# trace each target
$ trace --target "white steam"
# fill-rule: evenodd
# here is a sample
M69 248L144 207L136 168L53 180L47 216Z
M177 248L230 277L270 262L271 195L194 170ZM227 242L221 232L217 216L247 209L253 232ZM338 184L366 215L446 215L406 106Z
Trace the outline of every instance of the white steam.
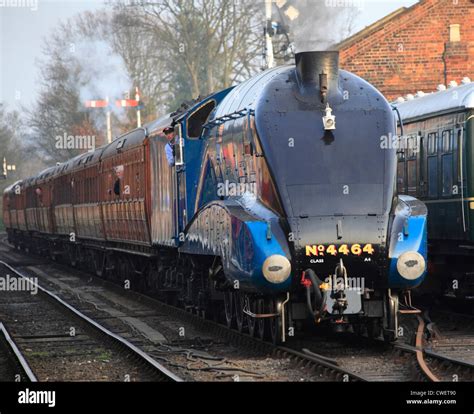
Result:
M83 41L74 45L74 54L77 64L80 69L80 100L85 103L88 100L103 100L109 97L110 107L116 116L123 117L125 111L115 106L115 100L124 98L124 92L130 92L132 84L130 79L124 62L122 58L112 50L111 46L106 41L98 40L93 41Z
M296 52L323 50L327 50L332 48L338 43L351 34L353 27L354 20L364 5L364 0L289 0L276 2L276 6L284 4L282 11L287 17L294 16L287 19L287 23L290 27L290 35L295 45Z

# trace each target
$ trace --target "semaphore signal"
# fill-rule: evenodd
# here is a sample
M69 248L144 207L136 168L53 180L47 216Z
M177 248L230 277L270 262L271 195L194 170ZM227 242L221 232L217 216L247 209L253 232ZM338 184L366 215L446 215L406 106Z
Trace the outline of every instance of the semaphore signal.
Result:
M108 107L109 104L107 99L105 100L87 100L85 103L86 108L104 108Z
M106 115L107 123L107 142L111 144L112 140L111 117L110 102L107 96L106 99L98 100L85 100L85 107L91 109L107 109ZM136 108L137 112L137 127L140 128L141 126L141 110L143 106L140 101L140 93L138 87L136 87L135 99L117 99L115 102L115 106L119 108Z
M0 179L7 179L8 173L14 171L16 171L16 165L12 164L8 164L6 159L4 156L2 166L2 170L0 175Z

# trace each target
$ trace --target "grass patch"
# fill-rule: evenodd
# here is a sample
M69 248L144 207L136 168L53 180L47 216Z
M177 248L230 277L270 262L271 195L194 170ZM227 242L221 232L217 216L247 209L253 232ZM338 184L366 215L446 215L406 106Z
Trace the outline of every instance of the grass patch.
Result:
M49 356L50 355L49 352L43 351L25 351L27 352L29 356L37 358L44 358Z
M112 358L112 354L108 351L103 350L99 350L102 352L96 357L96 361L97 360L101 362L110 362L111 358Z

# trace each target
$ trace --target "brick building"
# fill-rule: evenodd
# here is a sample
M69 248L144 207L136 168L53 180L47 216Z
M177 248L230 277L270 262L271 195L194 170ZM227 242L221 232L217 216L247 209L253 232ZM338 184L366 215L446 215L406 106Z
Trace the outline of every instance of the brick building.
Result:
M389 100L421 90L427 92L434 91L439 84L447 84L453 80L459 83L466 75L474 81L474 0L422 0L408 8L401 8L349 38L338 45L341 55L341 67L357 74L375 85Z

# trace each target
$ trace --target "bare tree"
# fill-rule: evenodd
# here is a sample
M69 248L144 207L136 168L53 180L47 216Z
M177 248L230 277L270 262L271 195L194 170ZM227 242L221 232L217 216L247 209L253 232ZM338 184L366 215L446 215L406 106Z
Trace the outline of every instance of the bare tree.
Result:
M114 8L123 21L134 22L134 32L144 39L148 39L151 58L161 62L159 67L165 75L162 80L167 101L172 103L169 109L178 104L181 100L208 94L214 91L224 88L253 74L258 70L256 59L260 52L261 6L250 0L163 0L160 4L144 2L130 5L128 1L115 4Z
M64 148L58 148L56 137L76 133L79 129L91 136L99 135L99 131L94 128L90 113L85 111L84 104L81 100L80 92L84 78L77 60L74 55L76 45L78 37L77 33L83 32L87 20L81 17L74 20L75 24L61 23L46 41L43 48L43 59L39 62L40 72L40 93L34 106L29 112L29 125L32 129L31 144L44 159L48 163L64 161L82 152L81 150ZM85 126L90 126L86 131ZM89 20L93 16L89 14Z
M2 208L2 195L5 188L22 178L31 175L44 167L44 165L38 157L28 148L27 143L24 138L27 133L27 129L17 111L8 111L6 107L0 103L0 167L3 171L3 160L5 159L8 165L15 165L16 169L13 171L7 171L7 178L0 180L0 212ZM2 228L1 217L0 213L0 228Z
M159 4L153 3L113 2L102 10L80 14L61 24L46 41L40 66L40 93L35 105L29 112L29 123L32 128L32 145L47 162L61 162L74 156L82 150L57 147L57 137L64 135L94 135L98 143L105 142L105 117L103 112L86 110L83 103L87 99L103 99L108 95L112 102L126 91L133 97L135 88L139 88L145 106L142 113L145 122L179 107L181 102L225 88L254 74L259 68L256 61L260 51L261 7L250 0L164 0ZM114 136L136 126L134 111L116 110L113 116Z

